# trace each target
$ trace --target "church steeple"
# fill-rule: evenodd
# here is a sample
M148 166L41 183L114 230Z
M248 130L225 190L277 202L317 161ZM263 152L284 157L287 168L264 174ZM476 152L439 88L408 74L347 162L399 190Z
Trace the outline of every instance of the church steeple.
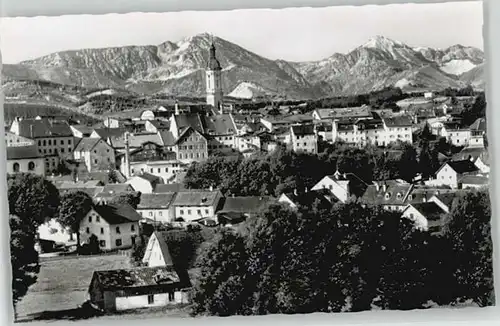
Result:
M216 112L222 112L222 100L223 96L222 87L222 81L221 76L222 70L220 62L216 59L216 50L213 38L211 38L210 43L209 54L206 72L206 102L213 107Z

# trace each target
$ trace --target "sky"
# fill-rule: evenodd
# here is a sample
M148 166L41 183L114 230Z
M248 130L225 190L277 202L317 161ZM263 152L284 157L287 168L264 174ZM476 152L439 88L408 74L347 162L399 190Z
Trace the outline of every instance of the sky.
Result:
M290 61L309 61L325 59L335 53L346 53L368 41L371 36L381 35L403 42L411 46L427 46L437 48L444 48L457 44L483 49L483 10L481 1L425 4L407 4L352 6L340 6L321 8L304 8L219 11L200 11L161 13L141 13L21 18L1 18L0 23L0 46L3 63L15 63L60 51L87 48L98 48L131 45L157 45L168 40L174 42L199 33L207 32L235 43L247 49L270 59L282 59Z

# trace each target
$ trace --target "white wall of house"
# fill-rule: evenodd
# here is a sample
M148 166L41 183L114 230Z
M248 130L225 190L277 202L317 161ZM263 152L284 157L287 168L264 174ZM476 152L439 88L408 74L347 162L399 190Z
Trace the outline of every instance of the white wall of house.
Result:
M171 208L166 208L156 209L138 208L137 211L143 218L153 220L164 223L172 222L174 220L175 212L174 207L169 207Z
M150 182L145 179L141 178L142 177L135 176L126 181L125 183L129 184L133 187L135 191L139 191L142 193L151 193L153 192L153 188Z
M7 173L33 173L41 176L45 176L45 162L44 158L39 157L41 158L19 159L11 160L7 160L7 168L6 166Z
M483 173L489 173L490 171L490 167L484 163L480 156L474 163L479 170Z
M342 182L342 184L338 183L334 180L333 180L328 176L326 176L318 182L311 190L316 190L327 189L337 198L344 203L350 198L349 191L349 187L347 182Z
M155 307L166 306L170 304L175 304L182 303L183 297L181 292L177 291L172 293L172 297L169 297L169 293L163 293L151 295L130 296L120 297L116 297L116 310L121 311L129 309L134 309L146 307ZM152 302L150 303L150 297L152 298Z
M290 141L292 145L292 150L296 152L300 152L300 151L309 153L313 154L317 154L317 145L318 143L316 134L308 135L296 135L292 132L291 134Z
M99 241L101 250L111 250L123 248L123 249L131 247L133 244L132 238L137 238L139 234L139 226L138 222L132 222L115 225L111 225L104 220L93 208L80 223L80 240L82 244L88 241L92 234L96 235ZM116 241L120 239L121 245Z
M447 164L439 170L436 175L436 183L434 184L441 185L446 185L451 187L452 188L458 188L458 174Z
M25 137L19 136L14 133L5 131L5 138L6 146L11 147L23 146L27 146L34 145L35 141L31 139Z
M409 205L403 212L402 216L409 219L415 223L415 227L418 229L423 230L427 230L428 228L428 223L427 218L423 215L416 209L413 206Z
M155 234L153 234L150 238L148 242L144 257L143 256L142 262L146 264L149 268L150 267L166 266L165 257L164 257L160 247L159 242Z
M456 146L467 146L469 143L471 135L470 130L448 130L447 133L450 143Z
M175 206L175 219L179 218L183 218L187 222L195 220L202 218L215 218L215 210L213 206Z

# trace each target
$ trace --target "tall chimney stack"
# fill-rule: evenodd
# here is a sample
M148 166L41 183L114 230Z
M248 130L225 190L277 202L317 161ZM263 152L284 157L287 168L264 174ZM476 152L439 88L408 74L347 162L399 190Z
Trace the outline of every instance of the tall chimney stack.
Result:
M175 109L175 113L173 113L177 116L180 115L179 104L177 100L176 99L174 107Z
M129 132L125 132L124 136L125 138L125 175L127 179L130 178L130 166L129 147Z

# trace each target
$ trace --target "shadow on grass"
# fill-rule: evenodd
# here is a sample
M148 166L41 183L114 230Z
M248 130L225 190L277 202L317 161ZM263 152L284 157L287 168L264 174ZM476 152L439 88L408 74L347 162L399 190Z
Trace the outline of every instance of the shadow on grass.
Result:
M20 318L17 322L35 321L50 320L67 320L71 321L82 320L101 316L105 315L103 313L91 307L89 303L84 303L83 305L77 308L64 310L52 311L45 311L38 313L30 315L26 318Z

